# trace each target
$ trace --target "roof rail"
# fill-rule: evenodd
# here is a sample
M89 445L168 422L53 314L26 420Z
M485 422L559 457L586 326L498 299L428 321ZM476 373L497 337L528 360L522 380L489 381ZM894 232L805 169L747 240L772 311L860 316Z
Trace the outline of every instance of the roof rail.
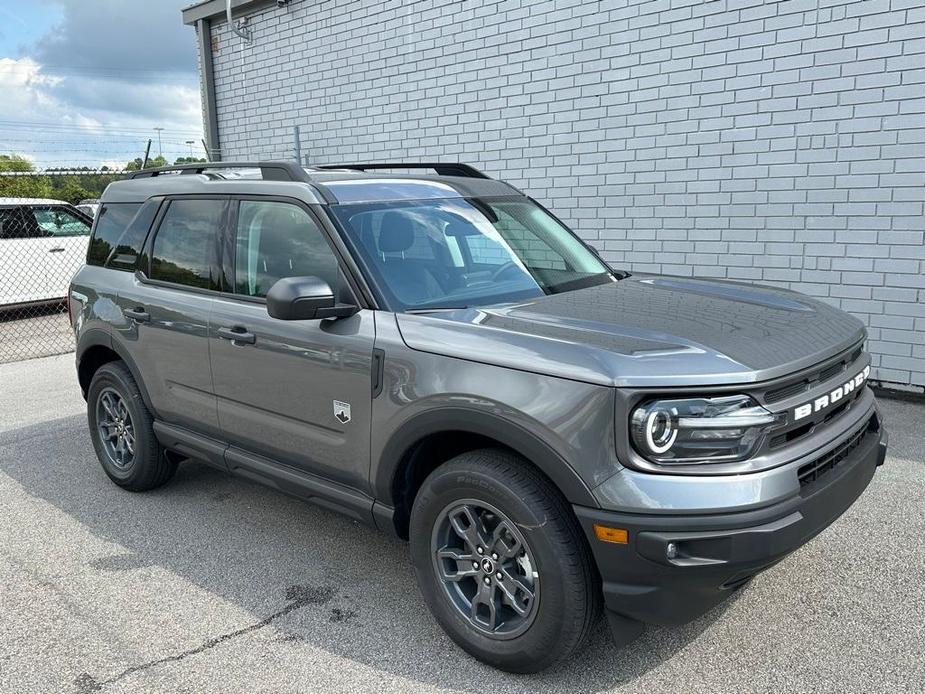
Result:
M259 168L264 180L310 182L310 178L307 172L295 162L287 161L247 162L207 162L160 167L132 172L129 176L131 180L158 176L163 173L179 172L181 174L199 174L211 169L222 169Z
M376 162L374 163L340 164L322 165L314 165L314 168L323 169L344 169L360 171L391 169L432 169L439 175L490 179L490 176L467 164L461 163L442 163L386 162Z

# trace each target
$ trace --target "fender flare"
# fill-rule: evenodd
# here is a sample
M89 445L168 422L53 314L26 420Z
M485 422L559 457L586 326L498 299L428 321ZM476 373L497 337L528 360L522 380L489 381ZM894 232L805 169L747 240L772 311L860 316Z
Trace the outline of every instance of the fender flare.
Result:
M405 422L391 435L378 459L374 474L374 490L376 499L390 506L394 506L393 482L406 452L417 442L430 435L445 432L463 432L490 437L516 452L541 470L563 494L570 503L595 508L600 507L589 487L569 463L548 444L531 432L519 425L499 415L461 407L442 407L414 416Z
M137 365L126 347L104 330L94 328L86 331L82 334L76 348L76 357L78 372L83 355L90 349L97 346L101 346L109 349L114 352L129 370L139 388L144 403L148 410L156 415L156 411L153 406L148 392Z

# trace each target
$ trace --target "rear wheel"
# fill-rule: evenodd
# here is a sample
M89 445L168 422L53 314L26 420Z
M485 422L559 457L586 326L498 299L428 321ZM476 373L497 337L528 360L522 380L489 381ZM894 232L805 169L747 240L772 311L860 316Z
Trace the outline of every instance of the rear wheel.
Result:
M120 362L110 362L99 368L92 378L88 392L88 419L92 441L99 461L109 478L118 485L131 491L142 491L161 486L172 478L177 468L176 462L168 458L153 432L153 417L145 405L137 384L128 369Z
M566 658L584 642L600 610L600 589L586 543L569 506L551 483L523 460L505 451L489 449L462 454L435 470L423 483L413 506L410 531L413 564L424 597L440 624L457 644L475 657L498 668L515 672L538 672Z

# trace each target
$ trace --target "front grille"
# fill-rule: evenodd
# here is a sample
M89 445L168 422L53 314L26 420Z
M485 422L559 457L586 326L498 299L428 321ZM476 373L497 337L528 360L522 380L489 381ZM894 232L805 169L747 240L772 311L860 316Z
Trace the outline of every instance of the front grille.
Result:
M798 469L798 477L801 487L808 485L835 468L849 456L851 452L859 446L867 433L875 428L875 415L842 443L834 449Z
M766 392L763 399L766 404L771 404L810 390L817 385L833 377L847 368L861 357L863 350L862 346L858 346L852 351L837 357L834 363L827 363L823 368L811 371L803 376L800 380Z

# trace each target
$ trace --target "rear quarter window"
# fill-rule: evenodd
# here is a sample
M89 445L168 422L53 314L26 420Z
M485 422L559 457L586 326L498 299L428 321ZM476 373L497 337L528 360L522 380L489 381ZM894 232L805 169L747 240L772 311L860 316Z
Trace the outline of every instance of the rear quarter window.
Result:
M102 206L96 220L88 248L87 265L103 266L112 254L118 242L141 207L141 203L110 203Z
M95 230L88 253L88 265L104 265L109 268L126 271L134 271L142 254L144 244L162 202L162 198L153 198L143 203L115 203L108 205L104 215L102 211L97 217L96 229L105 223L110 226L109 238L114 240L106 240L103 246L104 237ZM113 210L117 213L109 220L105 219Z

